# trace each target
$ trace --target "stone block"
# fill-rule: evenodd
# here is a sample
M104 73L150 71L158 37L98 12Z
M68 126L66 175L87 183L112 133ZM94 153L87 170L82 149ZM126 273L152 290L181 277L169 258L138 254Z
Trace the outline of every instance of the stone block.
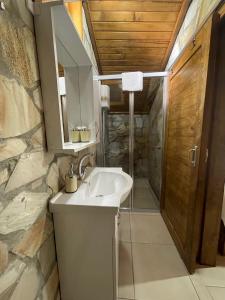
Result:
M44 129L42 126L41 128L40 128L32 135L31 140L32 145L34 149L41 149L46 148L45 134Z
M43 288L42 293L42 299L45 300L54 300L58 289L59 281L58 274L57 263L54 267L52 272L50 276L49 277L47 282Z
M6 244L0 241L0 273L4 272L8 265L8 248Z
M9 176L8 169L4 168L6 169L4 169L1 171L0 172L0 185L4 183L8 180Z
M0 234L7 234L15 231L22 230L27 230L36 220L42 211L46 208L49 195L48 193L38 193L22 192L16 196L0 214Z
M18 244L13 248L12 252L22 257L34 257L41 246L52 232L53 230L53 225L51 221L45 216L47 215L42 215L25 234Z
M58 192L60 187L59 178L59 171L58 167L56 163L53 163L50 168L47 178L47 180L46 182L48 186L52 189L53 193L57 193Z
M15 138L16 139L11 139L7 140L2 143L0 143L0 162L10 158L12 158L19 155L23 153L27 147L27 146L22 140Z
M8 182L6 187L5 192L8 192L20 187L33 181L47 174L50 162L53 160L54 156L52 153L38 152L34 152L32 153L28 153L25 155L21 157L14 170Z
M54 239L54 235L53 234L49 236L49 237L44 243L40 249L40 250L38 254L39 263L40 261L41 270L45 278L50 272L50 271L56 260L55 243Z
M33 265L31 265L26 268L21 277L18 284L17 285L10 298L10 300L17 300L21 299L26 300L33 300L36 298L38 291L40 283L39 274L37 268Z
M41 116L24 87L18 83L15 79L9 79L1 75L0 76L0 137L3 138L15 137L23 134L31 130L41 122Z
M19 259L15 259L10 263L5 271L0 277L0 295L12 286L17 280L20 276L24 270L26 266L26 264L20 260Z
M36 106L42 111L43 109L43 100L42 96L41 89L39 86L38 88L34 90L33 95L33 99Z
M0 51L1 57L3 61L7 66L9 70L13 75L17 77L20 82L26 87L32 87L35 82L39 80L38 63L37 65L36 48L35 39L32 31L27 28L29 27L19 25L18 22L15 22L14 18L9 18L7 14L1 14L0 19L0 34L1 38Z

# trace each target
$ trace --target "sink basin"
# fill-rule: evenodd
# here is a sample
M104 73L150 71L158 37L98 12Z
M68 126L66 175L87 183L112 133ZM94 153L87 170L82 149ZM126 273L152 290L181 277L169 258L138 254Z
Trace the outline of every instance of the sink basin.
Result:
M61 192L56 195L50 202L50 207L51 211L55 211L58 207L63 205L72 206L90 206L113 207L120 207L121 203L126 199L132 189L133 181L129 175L122 171L122 168L99 168L97 167L90 170L89 174L81 184L78 189L76 193L69 194Z

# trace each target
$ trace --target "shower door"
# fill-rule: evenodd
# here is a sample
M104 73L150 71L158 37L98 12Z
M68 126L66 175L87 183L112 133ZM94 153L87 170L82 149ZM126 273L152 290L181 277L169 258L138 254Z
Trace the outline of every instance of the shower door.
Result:
M101 83L110 86L110 109L102 108L103 124L103 154L105 167L120 167L133 178L134 182L133 188L131 193L125 201L121 205L121 209L142 211L143 210L159 210L159 200L161 192L161 158L163 126L163 115L162 111L163 101L163 78L168 75L167 71L157 73L144 73L144 87L142 92L122 92L122 75L103 75L97 76ZM159 119L158 137L159 141L151 144L154 134L150 129L150 122L155 123L152 119ZM154 110L155 114L153 117L150 111L154 101L156 102ZM156 151L157 160L151 159L152 155L149 154ZM154 174L157 170L158 181L154 180ZM152 165L157 165L152 173L148 170L153 170Z

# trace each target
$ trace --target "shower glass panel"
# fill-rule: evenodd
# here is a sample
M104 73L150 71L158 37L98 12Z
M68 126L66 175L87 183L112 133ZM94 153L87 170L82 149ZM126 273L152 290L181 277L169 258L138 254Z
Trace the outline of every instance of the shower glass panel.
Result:
M119 80L107 80L100 82L110 86L110 109L102 108L103 132L103 140L105 152L103 155L103 159L106 167L121 167L125 173L129 173L129 113L128 115L129 107L129 94L122 91L122 83L121 79ZM131 204L130 197L121 204L121 207L131 209Z
M162 146L163 122L163 79L157 78L146 78L144 81L144 87L142 92L135 94L134 119L134 180L133 203L133 210L140 210L145 209L152 210L159 210L160 205L159 204L161 185L161 178Z
M110 85L110 109L102 108L103 132L104 166L107 167L121 167L126 173L130 173L131 169L131 164L133 164L133 176L134 182L132 194L121 204L121 208L137 211L148 210L159 210L160 202L162 167L162 151L164 123L163 116L163 88L164 78L145 78L143 92L134 92L134 112L131 114L133 110L129 104L133 102L132 99L129 103L129 92L122 92L121 79L104 80L100 83ZM129 154L129 133L133 123L133 152Z

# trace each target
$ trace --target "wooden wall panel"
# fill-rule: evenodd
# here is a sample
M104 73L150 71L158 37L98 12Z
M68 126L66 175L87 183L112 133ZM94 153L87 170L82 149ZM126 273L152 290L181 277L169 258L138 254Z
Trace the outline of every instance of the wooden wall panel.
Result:
M163 216L174 239L182 257L189 271L193 273L200 245L202 217L204 204L204 197L199 197L205 189L204 182L201 180L207 175L202 173L202 166L205 171L206 147L201 143L205 139L206 133L203 129L203 125L208 121L205 119L208 79L208 63L210 54L212 18L205 25L196 37L195 43L189 45L175 65L170 79L169 90L167 128L165 158L165 171L163 187L162 212ZM196 157L196 164L192 163L192 150L197 146Z

